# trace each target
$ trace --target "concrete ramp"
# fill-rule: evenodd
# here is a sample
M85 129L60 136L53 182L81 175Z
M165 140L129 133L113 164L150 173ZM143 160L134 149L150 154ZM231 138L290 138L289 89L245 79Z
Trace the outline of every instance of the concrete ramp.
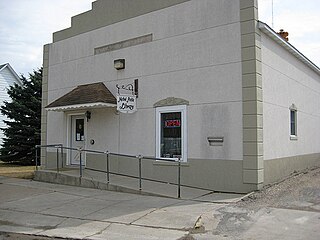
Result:
M139 179L131 178L115 175L110 175L110 181L107 183L105 174L101 173L97 173L86 170L83 171L83 175L80 179L78 169L65 169L57 173L56 171L44 170L36 171L34 180L39 181L75 186L105 190L145 195L152 196L156 196L174 198L178 198L178 189L177 185L166 183L162 183L146 180L142 180L142 189L139 191ZM223 193L200 189L182 186L180 190L181 192L181 199L190 200L195 200L205 202L227 203L236 202L243 198L243 197L247 195L241 194Z

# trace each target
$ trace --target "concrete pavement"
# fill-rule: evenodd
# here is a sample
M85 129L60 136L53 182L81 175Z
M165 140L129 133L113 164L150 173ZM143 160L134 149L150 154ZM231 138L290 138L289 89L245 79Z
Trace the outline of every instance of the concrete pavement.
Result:
M0 177L0 231L69 238L106 239L106 235L110 239L178 239L189 233L189 229L193 228L200 215L206 212L210 212L222 206L214 203L191 201L131 194L84 188L53 184L25 180Z
M316 212L285 209L265 208L255 211L235 206L230 198L226 197L231 203L211 203L212 197L205 203L206 196L193 200L182 200L170 198L155 197L69 186L2 177L0 175L0 232L20 233L41 236L59 237L75 239L175 239L294 239L304 239L311 240L320 238L320 213Z

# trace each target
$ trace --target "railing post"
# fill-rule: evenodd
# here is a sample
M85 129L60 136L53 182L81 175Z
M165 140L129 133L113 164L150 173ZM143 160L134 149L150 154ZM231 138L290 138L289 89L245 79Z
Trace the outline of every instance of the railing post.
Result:
M57 167L57 171L59 174L59 149L57 145L56 148L56 153Z
M82 150L80 147L78 151L79 151L79 156L80 160L79 158L80 162L80 178L82 178L82 173L83 175L82 170Z
M36 150L38 150L36 145L35 150L35 159L36 171L38 171L38 151Z
M109 151L106 151L107 159L106 164L107 174L106 178L107 176L107 181L108 185L110 181L109 168Z
M61 165L62 169L64 167L63 158L63 145L61 145L61 163L62 167Z
M181 198L181 159L179 156L178 161L178 198Z
M142 188L142 168L141 164L142 156L140 155L138 156L139 160L139 189L141 192Z

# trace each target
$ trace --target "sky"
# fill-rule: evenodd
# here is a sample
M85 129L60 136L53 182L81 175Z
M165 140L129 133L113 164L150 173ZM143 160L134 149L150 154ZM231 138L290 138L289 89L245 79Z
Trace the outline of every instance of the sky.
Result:
M43 45L52 42L52 33L67 28L71 26L71 17L91 9L91 4L92 0L9 0L11 1L0 0L0 64L9 63L19 75L23 74L26 76L35 69L37 69L42 66L42 55ZM320 0L258 0L259 8L259 19L266 23L276 31L283 29L289 32L289 41L293 45L308 58L320 67Z
M52 43L52 33L70 27L71 25L71 17L91 9L92 0L9 0L11 1L0 0L0 64L9 63L19 75L23 74L26 76L35 69L42 67L43 45L48 43Z

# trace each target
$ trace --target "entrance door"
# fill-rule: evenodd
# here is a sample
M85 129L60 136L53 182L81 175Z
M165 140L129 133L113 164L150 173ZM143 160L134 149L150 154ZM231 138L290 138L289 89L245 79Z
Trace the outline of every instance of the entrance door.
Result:
M79 149L80 148L84 149L85 147L86 134L85 117L84 115L78 115L74 116L71 116L71 127L70 140L70 144L71 148L75 148ZM80 163L80 156L79 151L71 150L70 151L69 155L70 157L70 164L73 165L79 165ZM83 151L81 156L82 160L82 165L84 165L85 161L85 154Z

